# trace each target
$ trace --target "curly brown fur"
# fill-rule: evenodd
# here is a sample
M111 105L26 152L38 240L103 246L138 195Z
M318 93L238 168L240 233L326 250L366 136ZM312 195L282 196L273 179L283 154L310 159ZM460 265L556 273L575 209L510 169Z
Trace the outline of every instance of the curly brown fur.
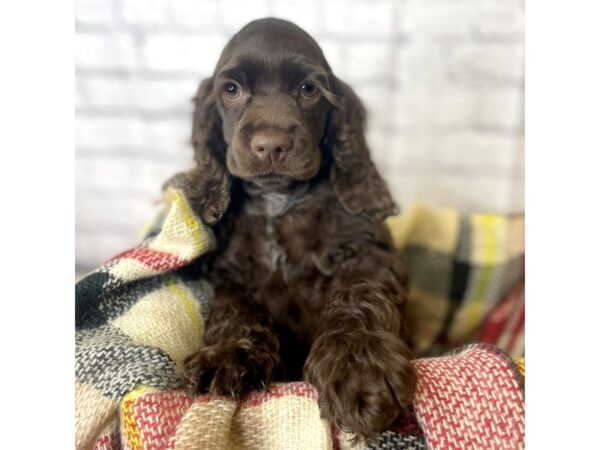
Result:
M364 135L365 109L351 88L334 76L316 42L294 24L276 19L265 19L248 24L226 45L213 76L201 84L196 100L193 135L197 167L187 175L194 188L192 199L205 221L212 225L219 245L216 251L196 264L199 276L209 277L216 289L206 329L206 347L186 360L183 378L191 390L244 397L250 390L263 388L274 380L306 379L318 388L321 413L335 425L369 438L388 427L411 401L415 383L410 352L403 337L405 332L402 311L406 296L406 278L403 263L382 220L397 208L370 158Z

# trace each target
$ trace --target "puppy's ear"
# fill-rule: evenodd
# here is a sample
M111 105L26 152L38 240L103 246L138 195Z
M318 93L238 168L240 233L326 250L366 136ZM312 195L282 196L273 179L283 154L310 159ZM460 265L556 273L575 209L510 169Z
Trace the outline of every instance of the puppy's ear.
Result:
M326 140L333 158L330 178L333 190L340 202L347 211L354 213L359 213L363 212L371 215L378 220L397 213L398 209L390 194L385 182L381 177L370 158L364 131L366 114L365 110L360 100L351 88L339 79L335 78L333 84L334 93L339 100L331 111L326 135Z
M195 153L196 168L186 174L189 181L191 201L199 208L202 219L209 224L214 224L223 216L230 202L231 179L225 164L226 145L222 134L222 121L218 111L213 91L213 80L210 78L205 80L200 85L195 100L195 107L193 118L192 142Z

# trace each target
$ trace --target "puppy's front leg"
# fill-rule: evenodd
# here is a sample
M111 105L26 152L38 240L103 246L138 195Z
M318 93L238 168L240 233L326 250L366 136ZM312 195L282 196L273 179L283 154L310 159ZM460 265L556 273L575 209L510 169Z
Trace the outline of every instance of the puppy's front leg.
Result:
M416 380L413 368L410 362L411 352L402 337L402 317L398 307L404 300L404 289L393 270L389 258L383 258L381 265L373 264L372 255L367 255L353 263L349 263L350 270L341 273L334 284L307 361L305 365L305 378L318 388L321 414L338 427L355 433L362 438L371 438L390 427L402 410L411 404Z
M264 309L249 302L243 295L241 288L236 290L217 287L215 291L211 312L208 319L205 334L205 347L185 360L184 367L183 380L190 391L197 392L208 392L215 395L231 395L237 399L241 399L253 389L265 389L270 382L274 371L280 364L279 345L270 317Z

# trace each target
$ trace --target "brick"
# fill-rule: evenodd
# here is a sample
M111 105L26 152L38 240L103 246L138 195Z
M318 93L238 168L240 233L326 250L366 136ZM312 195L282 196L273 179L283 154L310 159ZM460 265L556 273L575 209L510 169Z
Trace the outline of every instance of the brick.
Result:
M98 234L110 232L123 236L130 235L132 239L136 239L129 245L134 245L140 242L140 233L146 223L153 219L153 201L149 198L132 197L126 190L119 193L115 192L108 196L104 193L95 193L83 196L88 198L77 203L76 211L76 227L83 232L99 229ZM105 257L109 258L120 252L129 248L128 244L126 248L114 250ZM119 197L127 197L127 201L120 200Z
M359 83L373 79L379 81L388 77L392 70L392 63L393 47L389 43L384 41L368 42L359 42L352 43L350 50L346 54L343 71L340 75L343 76L348 83Z
M486 14L484 20L478 20L473 23L471 31L473 36L476 41L491 42L515 41L519 42L523 41L524 35L524 21L525 19L523 9L515 2L507 2L500 5L496 5L494 9L486 9Z
M196 93L200 80L193 77L185 77L187 78L169 79L136 79L132 84L134 106L137 110L147 112L160 112L162 111L173 112L191 116L193 105L192 99Z
M85 193L91 192L100 194L104 190L110 190L115 191L120 190L124 193L132 194L137 168L136 159L123 155L119 155L119 157L98 155L94 156L79 155L76 159L76 171L85 173L85 177L76 176L76 184L79 189L85 189Z
M308 33L312 35L318 31L317 18L320 12L320 7L318 8L317 0L307 0L303 1L291 0L279 0L273 3L272 16L291 21Z
M418 103L418 112L413 115L415 127L423 131L428 129L439 134L456 130L465 129L469 127L474 113L473 109L484 103L473 93L462 94L452 90L441 91L437 90L423 91L421 97L417 99Z
M141 27L155 27L166 23L167 4L167 0L118 0L119 10L119 18L126 24Z
M82 157L80 153L75 160L75 180L76 188L83 186L90 182L95 175L94 166L93 161Z
M387 153L384 158L387 162L388 169L397 172L419 170L429 169L435 159L434 153L436 150L437 137L426 134L392 135L389 146L386 150Z
M514 44L490 44L480 45L476 44L466 45L456 49L449 57L446 69L446 75L450 81L466 85L523 85L524 50L522 42Z
M406 159L408 154L414 154L411 147L407 145L406 140L401 137L395 136L388 133L379 131L374 127L367 132L367 140L371 154L371 158L379 169L382 175L388 176L393 178L397 170L405 164Z
M189 161L192 156L191 135L192 123L191 116L188 118L173 118L149 121L144 124L144 134L142 140L142 148L146 151L151 152L155 155L168 158L174 161L183 163Z
M388 108L387 110L380 109L375 105L376 110L370 107L371 114L371 118L369 122L372 126L378 124L380 126L397 132L409 130L415 127L416 117L415 119L416 110L419 106L419 95L415 93L411 96L407 94L405 90L392 90L387 96L385 101ZM408 85L411 92L412 88Z
M75 60L76 68L93 69L131 69L135 68L137 60L135 40L133 36L127 33L121 32L114 32L109 34L95 33L77 33L75 41Z
M364 83L356 85L350 84L367 110L367 129L371 129L375 127L380 127L388 121L389 117L390 111L394 109L394 97L393 93L397 91L388 83L382 82Z
M443 135L431 133L417 133L401 135L386 133L380 138L369 133L368 138L369 144L375 141L376 145L371 145L371 153L374 161L380 164L382 173L390 174L390 179L418 176L422 176L430 180L430 172L450 175L467 179L474 177L515 178L515 172L523 163L522 159L523 138L518 136L491 136L471 130L465 130Z
M441 89L447 87L448 83L446 74L448 61L454 48L437 43L425 40L411 40L404 45L398 46L394 49L394 56L395 66L392 70L391 74L396 84L402 87L424 87L431 88L436 87Z
M472 112L471 108L476 99L473 95L460 95L448 90L429 89L425 87L416 88L408 89L395 95L396 113L390 116L390 125L433 135L458 129L467 129L471 123Z
M471 108L472 117L471 122L475 129L521 134L524 128L523 91L515 88L511 89L495 90L492 92L487 92L471 93L471 97L475 100ZM470 95L466 91L465 96Z
M445 41L468 38L470 36L471 24L481 9L477 4L465 2L446 1L442 2L427 2L419 1L417 2L407 2L404 6L401 16L405 32L417 39L436 39Z
M136 112L142 114L191 115L193 105L191 100L195 94L199 81L194 78L152 78L109 76L80 76L77 80L77 111L117 111Z
M524 174L515 173L513 176L512 184L510 187L510 197L509 197L507 210L513 212L525 212L525 181Z
M232 34L238 31L249 22L254 20L271 16L272 12L267 1L265 0L237 1L239 0L220 0L218 3L219 12L218 13L225 30L228 34Z
M406 32L417 39L432 39L448 44L459 42L468 42L471 37L493 40L515 39L522 35L522 29L524 18L523 11L515 1L503 2L478 0L474 1L447 1L423 1L406 3L401 14Z
M419 191L422 186L420 179L409 174L408 175L397 171L391 172L390 171L384 172L385 166L379 170L382 176L386 182L392 196L402 211L406 210L412 203L421 201L419 199L420 196Z
M78 155L87 154L88 152L101 153L117 157L131 156L153 158L163 161L167 158L175 163L185 164L190 161L193 153L190 141L191 133L191 118L181 117L170 117L146 119L128 115L120 117L113 117L78 115L76 122L76 151Z
M85 193L90 192L94 193L111 192L111 195L119 196L119 192L128 194L124 198L135 197L146 197L159 198L162 184L169 178L178 172L189 169L193 166L191 151L183 161L179 161L175 158L168 158L160 159L131 151L124 151L116 157L112 155L88 154L78 157L76 163L76 169L78 173L76 180L77 187Z
M520 165L519 161L523 142L522 137L515 137L502 135L498 136L490 136L489 134L469 130L449 135L438 137L431 146L433 150L430 166L447 173L466 174L485 174L511 176L516 166Z
M78 110L86 106L87 101L87 97L84 86L80 83L79 82L79 77L76 77L75 92L75 106L76 110Z
M139 148L144 140L144 128L140 120L132 117L116 117L90 116L77 114L75 126L75 145L78 153L81 149L94 149L98 150L117 149L125 147L130 147Z
M168 19L171 25L178 29L182 29L198 31L217 27L218 0L205 0L201 1L195 0L177 0L168 3Z
M434 206L456 208L465 213L480 213L484 212L495 213L505 213L522 212L522 206L513 197L513 178L508 176L494 176L475 174L464 175L466 174L440 173L432 170L424 171L411 171L400 173L388 182L394 195L405 208L416 202L426 203Z
M112 232L121 236L129 235L138 239L142 227L155 217L160 205L162 184L175 173L190 166L181 167L171 163L163 164L134 157L107 158L103 157L92 158L78 158L76 165L77 172L94 174L87 177L78 177L76 183L76 226L78 231L92 231L97 234ZM113 248L112 253L120 251Z
M398 29L393 25L394 10L394 4L398 3L391 0L374 0L370 1L348 0L330 0L321 3L322 11L323 32L327 33L347 35L376 36L382 36L390 35Z
M94 77L92 78L79 76L76 81L77 105L77 110L130 110L133 106L132 81L130 77Z
M114 16L113 13L114 6L112 0L75 0L75 19L77 24L98 26L97 25L107 26L108 25L112 25Z
M387 106L377 110L373 116L389 127L399 130L411 130L436 134L471 128L506 133L520 133L523 129L523 113L522 109L523 93L519 88L485 89L470 89L462 87L448 87L444 89L425 86L414 86L407 84L406 88L396 92L392 91L382 100ZM371 108L379 108L376 102Z
M159 192L164 182L179 172L191 169L194 165L193 160L193 151L186 151L178 158L172 158L159 161L151 160L138 164L139 177L138 182L143 186L147 186L149 190Z
M199 77L209 76L213 72L221 52L227 40L223 35L212 33L201 35L179 35L171 33L159 33L148 36L143 48L143 65L148 70L161 73L179 73L188 74Z

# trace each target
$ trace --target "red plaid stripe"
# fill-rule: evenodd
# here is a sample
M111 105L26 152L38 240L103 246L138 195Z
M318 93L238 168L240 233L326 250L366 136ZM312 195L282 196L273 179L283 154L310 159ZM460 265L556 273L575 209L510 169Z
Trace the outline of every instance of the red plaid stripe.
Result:
M456 355L414 361L418 379L415 409L431 449L458 450L470 448L514 450L524 448L524 398L523 393L508 359L495 354L484 347L471 347Z
M133 259L155 270L163 271L175 269L183 266L189 263L191 261L179 257L179 256L172 254L151 249L146 247L140 247L129 250L118 255L111 260L112 261L123 259Z

